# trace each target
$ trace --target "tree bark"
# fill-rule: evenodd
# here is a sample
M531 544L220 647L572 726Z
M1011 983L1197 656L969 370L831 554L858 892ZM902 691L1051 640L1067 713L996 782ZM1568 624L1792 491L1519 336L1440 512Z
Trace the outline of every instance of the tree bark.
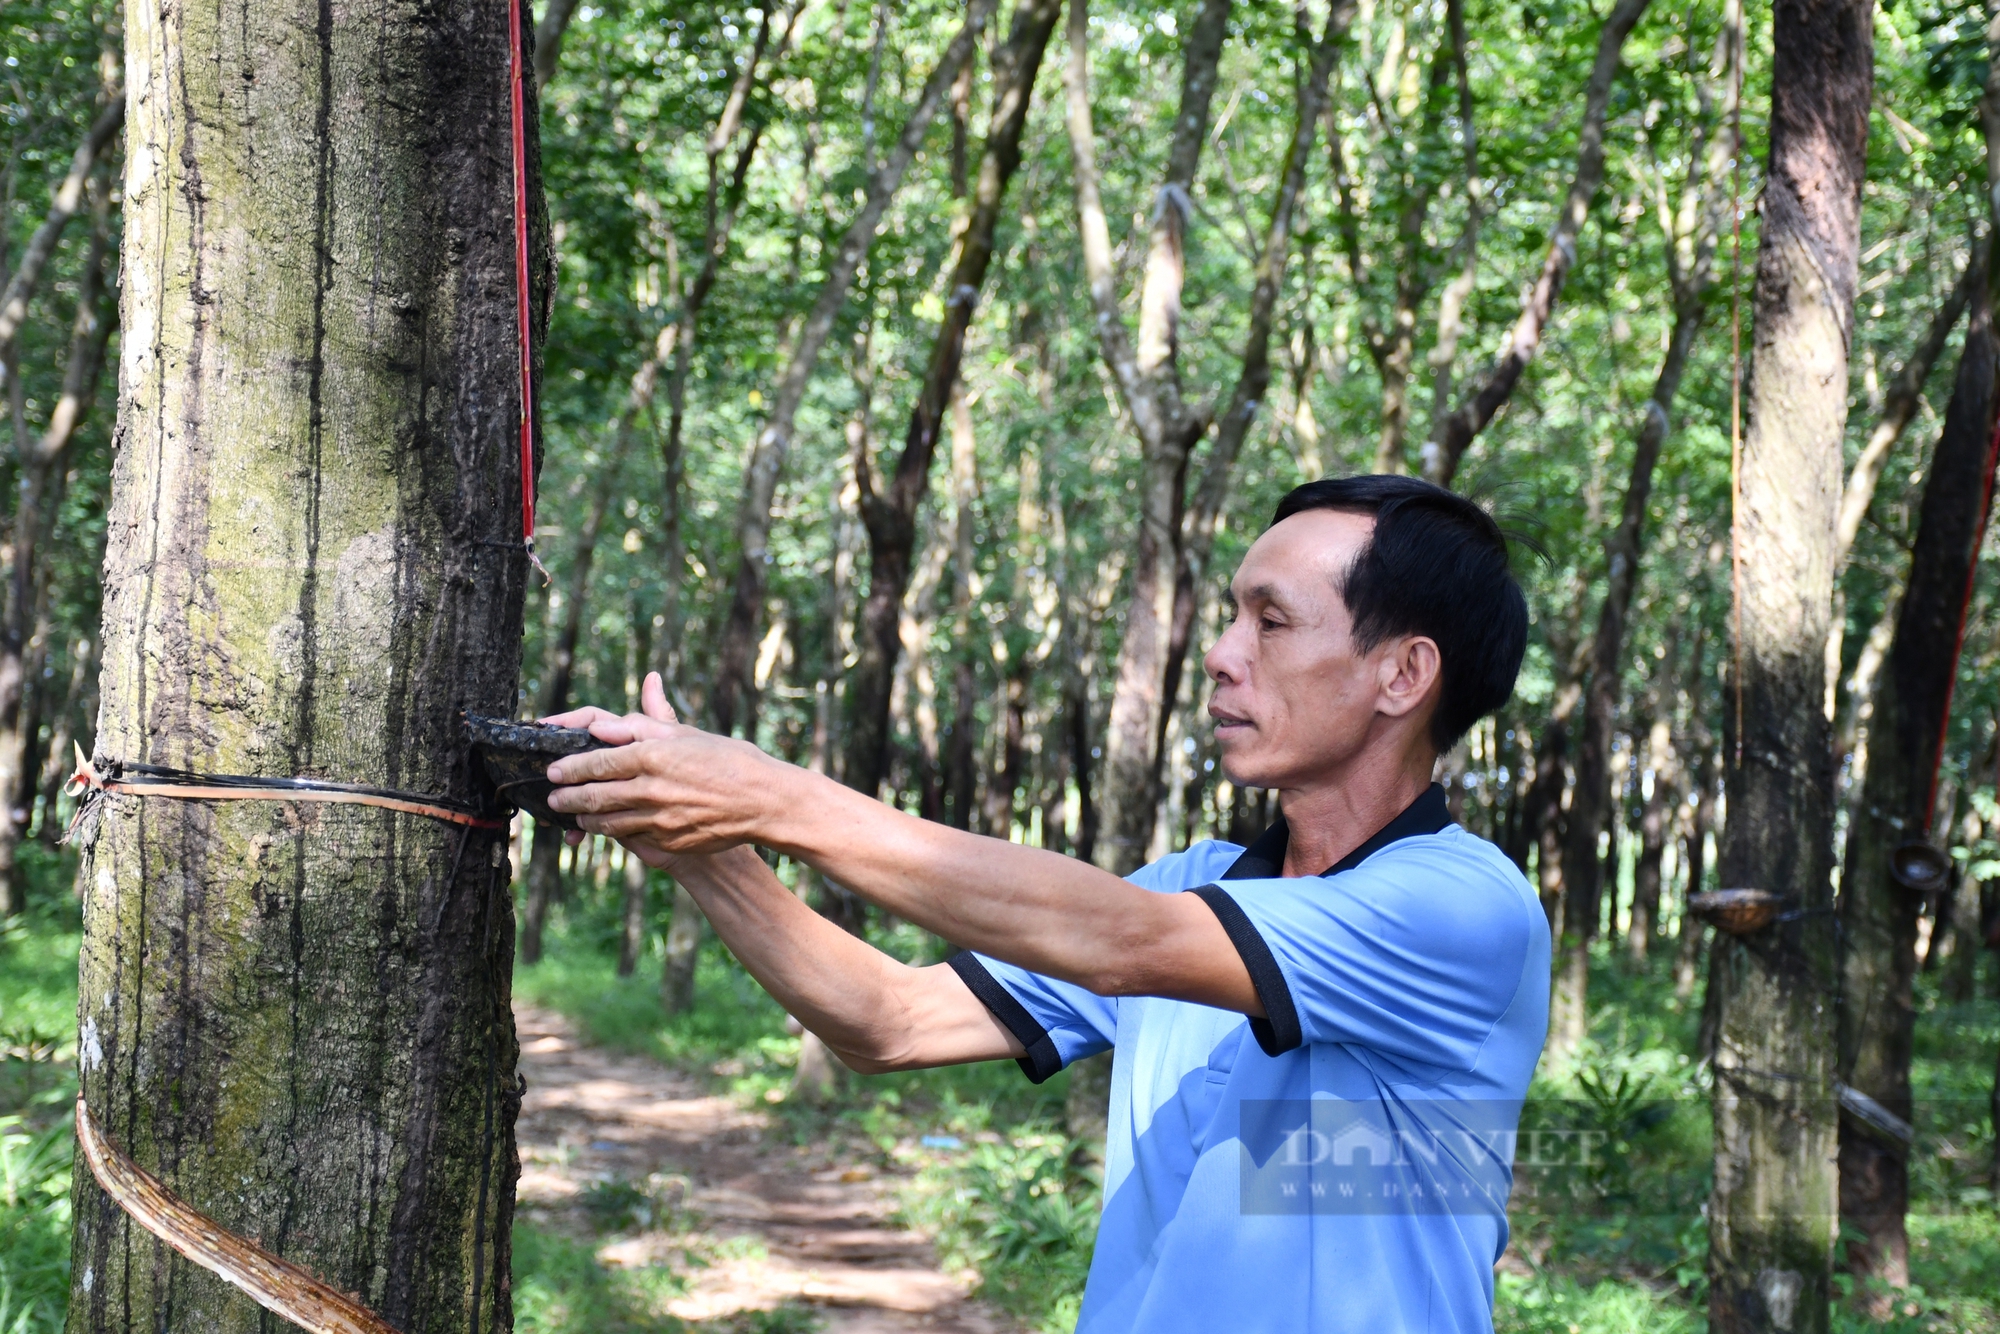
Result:
M944 413L958 383L966 335L993 258L996 230L1009 185L1022 159L1021 145L1034 87L1063 0L1026 0L1016 9L1009 36L994 61L994 91L990 127L972 195L972 209L950 266L944 317L934 337L925 376L912 410L901 455L881 491L877 491L865 451L856 453L860 506L871 544L869 590L862 607L857 660L848 681L849 729L843 773L848 786L874 796L887 770L891 689L901 646L902 602L909 587L916 536L916 514L926 495Z
M1733 91L1722 108L1722 128L1709 145L1700 185L1689 190L1699 194L1697 231L1692 237L1669 237L1669 279L1675 295L1675 316L1666 351L1638 434L1619 523L1606 540L1607 588L1592 643L1582 722L1575 753L1575 776L1564 829L1563 892L1567 898L1558 950L1559 993L1549 1046L1561 1055L1575 1050L1586 1034L1589 949L1598 923L1603 882L1597 851L1611 804L1608 760L1621 692L1627 621L1637 584L1653 475L1670 426L1670 412L1705 314L1724 185L1735 150L1729 127ZM1676 261L1674 248L1685 244L1692 253Z
M1586 88L1576 171L1553 230L1541 274L1529 294L1498 360L1452 413L1439 419L1422 451L1425 475L1440 485L1450 485L1465 452L1509 398L1535 353L1576 254L1576 238L1602 180L1604 163L1604 124L1612 86L1625 41L1651 0L1617 0L1602 25L1592 74Z
M707 921L690 893L676 882L669 926L665 942L662 972L662 1008L668 1016L684 1013L692 1007L695 988L695 970Z
M1711 956L1711 989L1717 992L1715 1183L1710 1205L1710 1321L1717 1332L1827 1329L1836 1212L1833 1013L1828 1001L1836 966L1831 903L1833 792L1829 727L1823 710L1824 646L1829 628L1866 141L1872 85L1872 6L1862 0L1780 0L1774 10L1770 147L1754 296L1754 334L1736 516L1741 723L1728 773L1728 818L1720 860L1724 884L1776 892L1796 915L1749 938L1719 936Z
M1977 256L1967 267L1933 317L1923 337L1892 382L1875 426L1851 470L1842 497L1836 532L1836 559L1842 566L1868 510L1891 453L1922 404L1923 388L1976 288L1985 285L1987 265Z
M719 278L745 194L749 170L755 158L764 127L758 120L743 126L743 111L769 40L769 11L760 20L758 33L705 146L707 162L702 263L690 287L679 297L675 354L667 385L668 429L662 443L662 555L664 571L663 635L657 648L658 661L669 690L678 699L682 621L680 588L687 572L682 519L682 495L685 465L683 444L687 395L702 312ZM799 5L792 5L778 53L782 57L798 28ZM722 183L721 157L741 134L726 186ZM808 167L812 150L809 130Z
M1270 380L1269 343L1291 245L1293 217L1333 63L1355 6L1335 3L1317 42L1307 37L1305 73L1267 237L1257 262L1243 362L1192 508L1185 504L1189 454L1210 423L1211 408L1190 409L1182 400L1177 368L1179 299L1184 266L1182 231L1227 21L1227 5L1205 4L1186 43L1182 101L1154 230L1136 352L1130 349L1111 288L1108 239L1097 191L1094 134L1090 126L1083 0L1072 0L1069 78L1070 126L1085 256L1103 353L1140 437L1144 472L1131 588L1105 747L1102 829L1095 849L1100 865L1124 875L1145 862L1157 817L1163 740L1178 689L1195 612L1195 592L1208 556L1234 464Z
M960 65L973 58L978 39L996 6L996 0L972 0L965 21L925 83L893 148L872 174L861 208L832 256L825 279L787 357L784 370L773 390L771 413L755 441L746 465L736 531L739 558L723 629L711 709L717 731L732 733L756 688L749 677L763 601L772 507L797 416L817 361L880 222L943 102Z
M1381 382L1375 474L1405 472L1405 446L1410 404L1409 379L1413 368L1418 310L1432 285L1434 264L1423 229L1441 181L1423 162L1440 123L1444 93L1458 62L1463 34L1462 18L1455 3L1431 63L1421 125L1407 139L1387 116L1387 109L1371 97L1380 133L1395 145L1394 165L1387 174L1404 193L1397 216L1394 296L1386 329L1364 310L1361 317L1363 342ZM1362 254L1361 230L1347 182L1338 125L1328 122L1329 148L1338 208L1338 226L1352 282L1360 289L1370 269Z
M1687 910L1687 897L1704 890L1706 877L1706 841L1713 824L1715 786L1714 757L1712 750L1701 755L1691 770L1695 785L1695 798L1685 840L1685 887L1676 945L1674 972L1674 996L1684 1002L1693 994L1707 927Z
M1483 188L1480 177L1475 118L1467 58L1463 0L1446 0L1446 16L1456 73L1466 194L1466 211L1457 247L1459 271L1440 295L1437 317L1437 332L1429 358L1432 374L1432 422L1443 421L1449 412L1459 340L1464 330L1466 305L1476 289L1478 245Z
M1874 702L1867 768L1848 836L1840 900L1842 1002L1838 1011L1840 1079L1907 1121L1912 1113L1910 1070L1920 897L1893 882L1890 859L1898 844L1929 837L1941 754L1974 566L1987 519L1995 462L1996 348L1988 290L1974 291L1954 392L1927 472L1910 569ZM1843 1225L1859 1233L1846 1247L1845 1264L1857 1281L1856 1304L1878 1320L1891 1314L1894 1290L1908 1287L1908 1146L1844 1116L1839 1131L1840 1211Z
M132 153L127 173L122 389L110 507L97 765L136 761L207 772L319 778L391 787L482 807L492 795L463 737L463 713L506 714L515 706L527 561L519 526L518 399L508 33L489 5L393 6L363 23L283 1L239 9L133 6L125 18ZM109 1136L185 1201L413 1331L508 1330L517 1085L505 833L361 806L254 801L212 802L101 796L81 833L84 914L78 1071L84 1096ZM78 1162L70 1330L247 1329L261 1318L245 1296L141 1234ZM530 102L528 184L539 255L547 256Z
M634 973L639 956L644 947L648 875L644 861L628 852L624 860L622 875L622 904L620 945L616 968L617 976L628 977Z
M977 553L977 505L980 489L977 454L969 407L961 391L952 396L952 496L954 517L949 568L951 583L950 631L954 714L944 759L944 791L947 821L957 829L976 829L973 817L977 802L976 707L978 690L973 609Z
M1927 328L1926 333L1892 383L1870 437L1851 470L1843 492L1836 533L1836 570L1844 569L1849 551L1865 518L1892 451L1921 405L1923 388L1954 327L1965 310L1972 289L1985 283L1985 259L1976 252ZM1830 718L1836 716L1840 673L1844 654L1845 615L1842 602L1837 601L1826 649L1826 710ZM1836 735L1836 768L1848 749L1846 735ZM1872 690L1872 671L1866 678ZM1836 598L1842 597L1837 581Z
M1634 866L1633 893L1627 933L1627 953L1633 963L1643 968L1647 962L1653 935L1657 931L1662 894L1662 868L1668 833L1669 814L1676 795L1672 749L1662 723L1655 722L1652 750L1654 781L1652 793L1645 799L1640 818L1640 847Z

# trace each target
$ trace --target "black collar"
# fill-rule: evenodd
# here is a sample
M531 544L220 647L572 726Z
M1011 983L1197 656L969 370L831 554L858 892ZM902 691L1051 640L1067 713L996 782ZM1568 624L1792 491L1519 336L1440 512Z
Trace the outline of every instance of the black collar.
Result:
M1415 801L1359 846L1321 874L1327 877L1352 869L1383 847L1406 838L1434 834L1452 824L1443 787L1433 782ZM1280 878L1289 842L1288 826L1281 812L1259 838L1238 857L1221 879L1228 880Z

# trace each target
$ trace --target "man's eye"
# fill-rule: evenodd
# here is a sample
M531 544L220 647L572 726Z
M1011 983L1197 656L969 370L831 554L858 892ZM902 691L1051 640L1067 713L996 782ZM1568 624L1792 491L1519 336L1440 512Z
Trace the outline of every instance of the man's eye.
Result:
M1267 631L1271 631L1276 629L1281 628L1281 623L1270 617L1261 617L1259 622L1260 628Z

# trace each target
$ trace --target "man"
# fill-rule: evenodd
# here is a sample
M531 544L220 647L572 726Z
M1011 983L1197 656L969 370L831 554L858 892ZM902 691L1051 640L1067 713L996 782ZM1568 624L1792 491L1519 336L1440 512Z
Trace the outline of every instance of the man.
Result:
M1078 860L926 823L736 741L674 724L656 676L647 680L643 717L584 709L555 719L619 745L557 762L552 805L676 874L751 975L854 1070L875 1073L1013 1056L1036 1082L1088 1054L1115 1048L1102 1219L1079 1330L1434 1331L1491 1329L1492 1268L1505 1244L1512 1131L1545 1035L1550 937L1535 894L1503 854L1453 825L1432 775L1438 756L1510 695L1524 648L1526 615L1499 527L1472 502L1414 478L1361 477L1310 483L1289 494L1233 579L1233 622L1205 659L1223 771L1234 783L1279 791L1281 819L1250 849L1206 841L1122 880ZM902 965L810 911L776 879L750 845L773 848L970 951L927 969Z

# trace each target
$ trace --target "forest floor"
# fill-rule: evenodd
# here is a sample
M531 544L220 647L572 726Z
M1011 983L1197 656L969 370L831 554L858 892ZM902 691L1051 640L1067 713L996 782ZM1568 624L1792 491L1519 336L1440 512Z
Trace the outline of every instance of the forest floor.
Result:
M691 1323L808 1323L832 1334L1011 1334L1018 1326L969 1294L977 1275L945 1272L929 1239L896 1219L895 1177L837 1140L798 1145L777 1132L771 1116L689 1074L641 1056L616 1053L588 1044L561 1014L521 1001L514 1011L527 1090L517 1131L522 1164L518 1218L523 1225L591 1247L598 1265L613 1272L664 1268L672 1276L652 1285L666 1314ZM544 1306L539 1323L564 1324L562 1313Z

